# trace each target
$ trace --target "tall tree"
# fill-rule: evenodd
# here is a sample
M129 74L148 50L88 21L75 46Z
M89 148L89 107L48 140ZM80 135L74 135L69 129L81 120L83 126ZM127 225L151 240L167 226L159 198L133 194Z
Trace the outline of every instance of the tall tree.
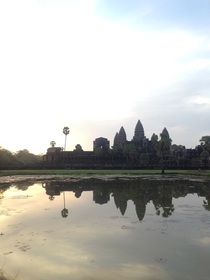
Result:
M210 159L210 136L201 136L203 137L199 140L201 143L200 147L201 149L200 157L202 158L202 163L203 161L204 168L208 168L209 167Z
M70 132L69 127L64 127L63 130L63 132L65 136L64 150L65 152L66 149L66 142L67 136L69 133Z

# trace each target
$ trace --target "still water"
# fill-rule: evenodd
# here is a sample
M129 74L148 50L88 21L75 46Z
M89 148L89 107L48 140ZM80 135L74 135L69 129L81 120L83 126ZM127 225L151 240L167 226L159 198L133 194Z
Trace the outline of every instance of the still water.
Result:
M103 280L107 279L116 280L122 279L181 280L186 279L209 280L210 274L210 186L208 182L196 180L192 181L167 180L163 182L157 181L142 180L137 182L97 182L76 184L60 182L22 183L0 188L0 267L12 278L24 280L47 280L68 279Z

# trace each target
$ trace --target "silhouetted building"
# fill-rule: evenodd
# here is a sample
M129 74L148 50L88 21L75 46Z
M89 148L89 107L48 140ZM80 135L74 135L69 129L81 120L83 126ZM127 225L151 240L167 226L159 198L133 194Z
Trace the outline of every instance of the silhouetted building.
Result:
M95 203L103 205L101 204L103 204L107 203L110 199L110 194L108 189L100 188L96 187L93 191L93 201L95 201Z
M113 169L122 168L160 168L161 164L159 146L159 140L157 135L153 133L151 140L146 138L143 126L140 120L138 120L135 127L133 136L131 140L127 140L126 132L123 126L121 126L119 131L115 135L112 148L110 148L110 141L106 138L102 137L96 138L93 142L93 151L83 151L82 146L78 143L73 151L64 151L62 147L49 147L46 154L43 158L43 165L47 168L115 168ZM164 155L166 163L168 168L199 168L203 166L203 163L199 155L204 151L204 147L201 145L196 147L196 149L187 149L183 146L171 145L167 155ZM171 140L167 129L165 127L159 136L169 138ZM206 166L209 166L207 161Z
M110 148L110 143L106 138L100 137L96 139L95 140L93 143L93 148L94 152L98 151L99 149L99 151L108 152Z
M134 142L144 141L145 139L144 130L142 125L139 119L138 121L135 128L133 139Z

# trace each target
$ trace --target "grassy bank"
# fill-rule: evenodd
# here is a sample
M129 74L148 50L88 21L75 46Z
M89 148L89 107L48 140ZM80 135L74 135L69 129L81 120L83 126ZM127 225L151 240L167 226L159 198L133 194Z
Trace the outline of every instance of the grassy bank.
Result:
M64 170L66 169L60 170L56 170L52 169L50 170L1 170L0 172L0 176L5 176L26 175L64 175L77 176L98 175L138 175L151 174L149 175L156 174L161 174L161 170ZM190 175L203 176L210 176L210 170L165 170L165 174L167 175L174 174Z

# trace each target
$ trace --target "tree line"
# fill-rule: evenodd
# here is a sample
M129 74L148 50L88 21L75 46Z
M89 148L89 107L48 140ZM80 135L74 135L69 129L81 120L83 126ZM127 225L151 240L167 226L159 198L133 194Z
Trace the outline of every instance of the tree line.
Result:
M0 169L19 169L34 168L38 168L41 166L42 160L42 156L40 155L36 155L32 153L31 153L26 149L20 150L15 153L13 153L10 151L1 147L0 148Z

